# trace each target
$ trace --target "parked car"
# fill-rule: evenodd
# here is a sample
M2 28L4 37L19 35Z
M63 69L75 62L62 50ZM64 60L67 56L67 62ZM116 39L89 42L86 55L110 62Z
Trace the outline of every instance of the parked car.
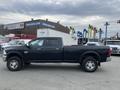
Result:
M88 41L89 42L99 42L99 39L93 39L89 38Z
M31 39L16 39L12 40L7 43L3 43L1 44L1 48L2 50L9 47L14 46L19 46L27 44Z
M99 42L88 42L84 45L91 46L103 46L103 44Z
M106 46L109 46L112 50L112 54L120 54L120 40L107 40L106 42Z
M2 49L2 44L7 42L6 38L4 37L2 38L0 38L0 51L2 50L1 47Z
M2 54L3 60L7 62L7 68L11 71L16 71L20 70L26 65L27 65L31 63L79 63L81 65L82 69L83 70L88 72L92 72L96 71L99 65L103 62L107 62L111 60L110 55L111 57L111 49L107 46L93 46L95 47L87 46L74 45L70 46L63 46L62 38L56 37L46 37L42 38L38 38L31 41L26 45L22 46L15 46L8 48L7 49L3 51L3 56Z

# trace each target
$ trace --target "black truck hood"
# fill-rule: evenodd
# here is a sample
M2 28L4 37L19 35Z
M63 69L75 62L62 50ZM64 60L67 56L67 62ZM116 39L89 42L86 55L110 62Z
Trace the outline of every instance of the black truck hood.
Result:
M28 50L29 48L28 47L24 45L25 46L11 46L4 49L6 50Z

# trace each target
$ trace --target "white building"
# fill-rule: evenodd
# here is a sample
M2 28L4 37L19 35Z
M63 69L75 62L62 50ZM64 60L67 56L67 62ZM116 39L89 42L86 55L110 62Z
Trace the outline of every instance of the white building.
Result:
M71 35L66 33L55 30L49 29L38 29L37 32L37 37L61 37L63 40L63 44L66 45L77 45L77 40L74 39L74 37L73 39Z

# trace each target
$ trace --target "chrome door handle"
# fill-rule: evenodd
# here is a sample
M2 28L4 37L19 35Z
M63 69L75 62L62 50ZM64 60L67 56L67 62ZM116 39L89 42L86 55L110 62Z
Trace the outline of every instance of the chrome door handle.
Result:
M56 50L59 50L59 48L56 48Z
M43 50L40 48L36 49L39 50Z

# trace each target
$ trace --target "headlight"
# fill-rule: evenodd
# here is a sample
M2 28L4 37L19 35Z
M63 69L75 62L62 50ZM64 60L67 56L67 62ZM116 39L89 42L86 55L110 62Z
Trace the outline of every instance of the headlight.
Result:
M6 54L6 52L7 51L3 50L3 54Z

